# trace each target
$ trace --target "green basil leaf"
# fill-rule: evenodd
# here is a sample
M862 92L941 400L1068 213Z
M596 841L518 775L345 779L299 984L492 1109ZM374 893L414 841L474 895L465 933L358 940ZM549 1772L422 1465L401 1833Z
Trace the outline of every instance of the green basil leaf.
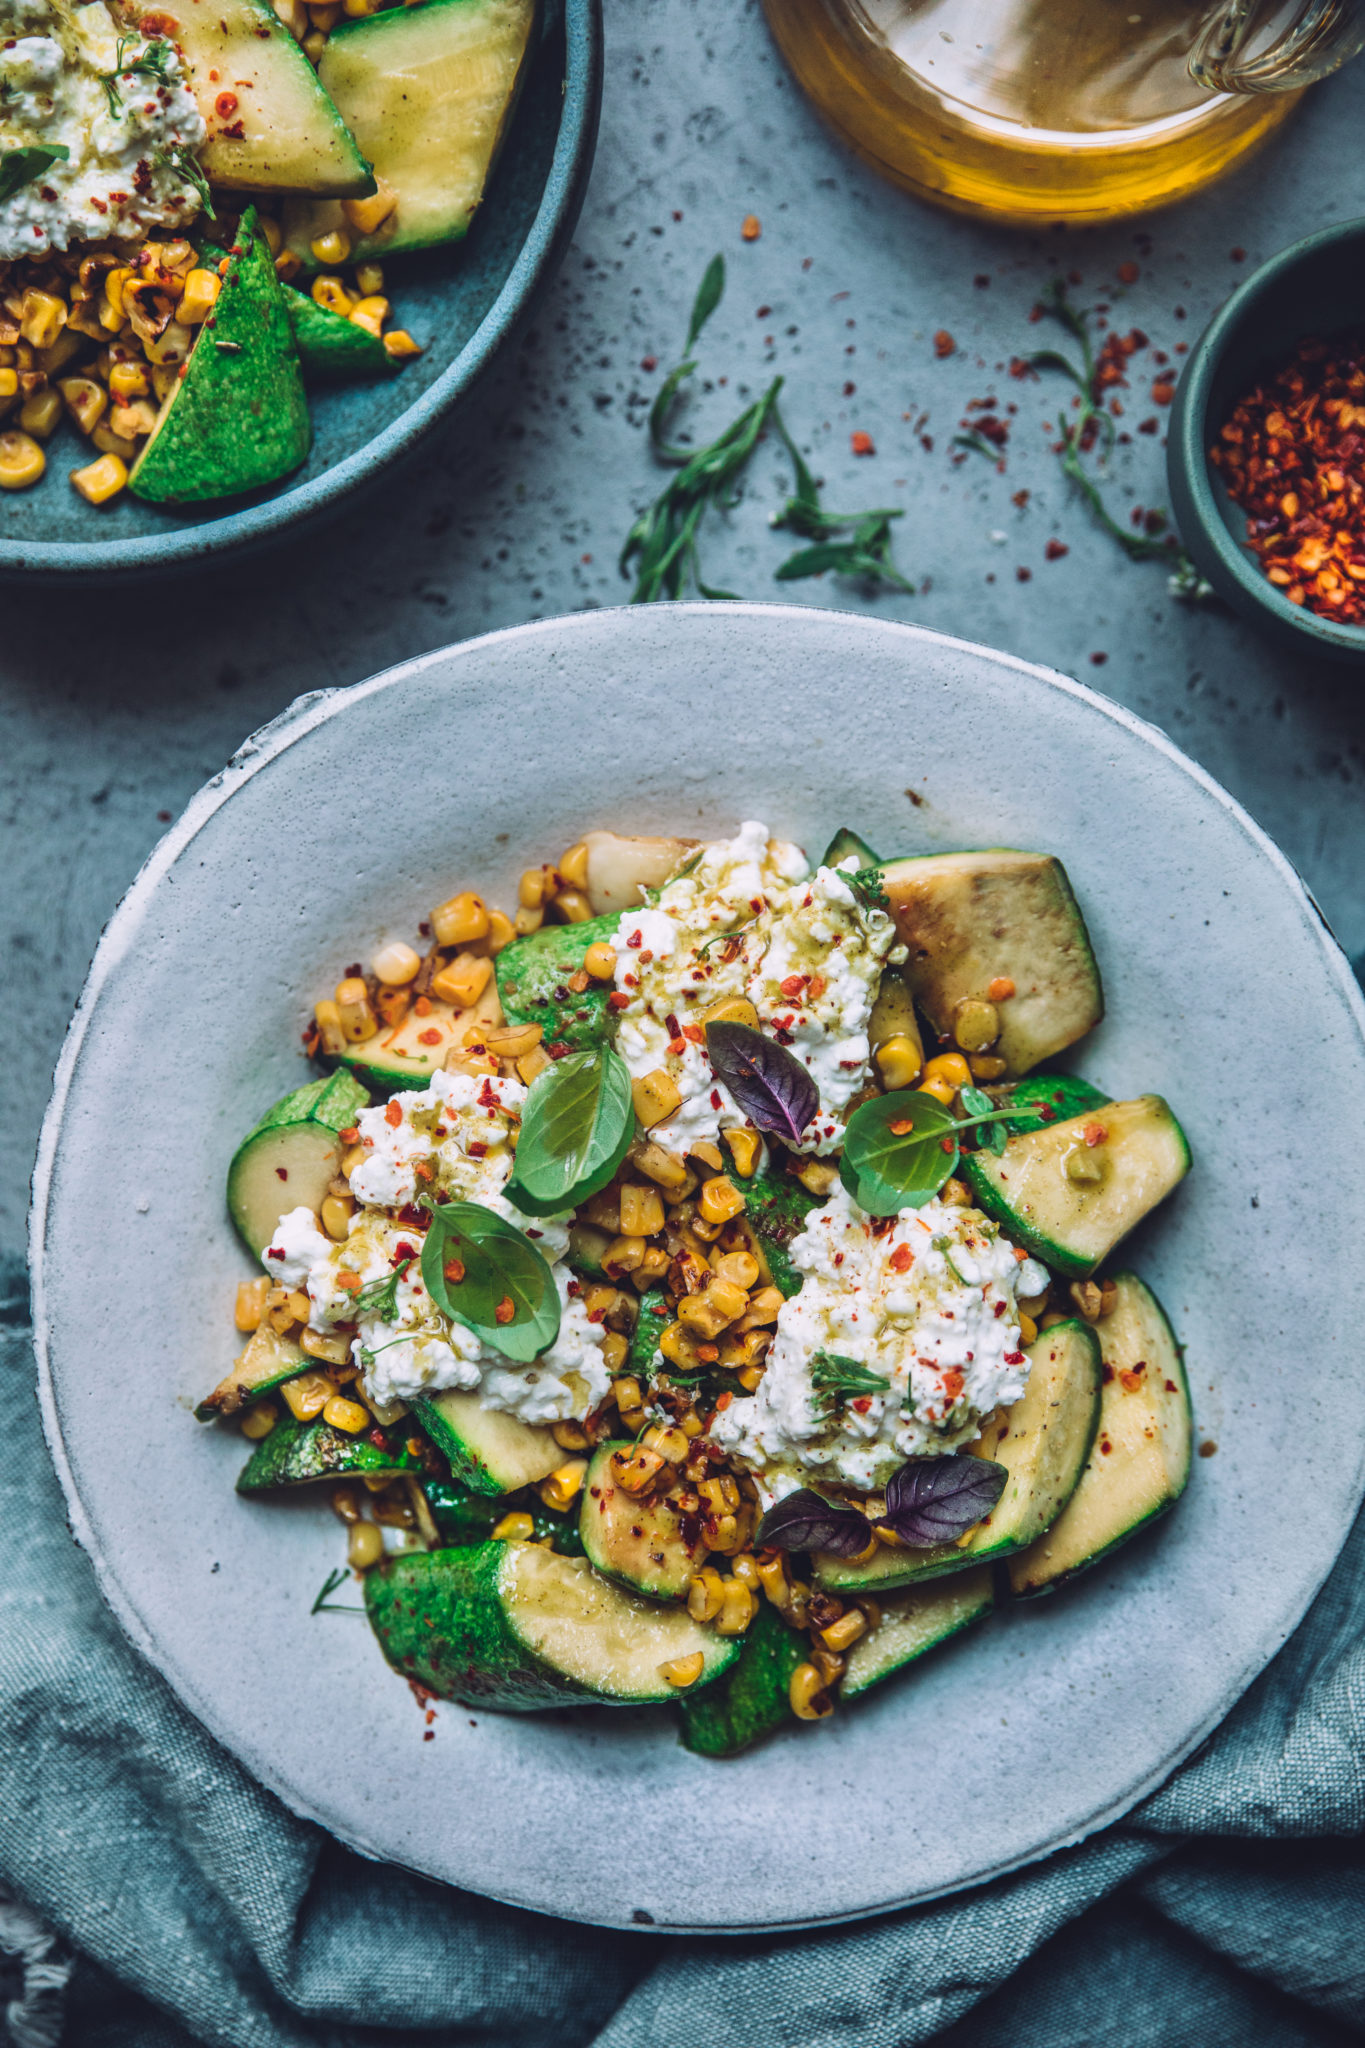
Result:
M560 1328L561 1308L551 1267L533 1243L504 1217L476 1202L458 1202L434 1207L421 1254L421 1276L426 1289L442 1312L476 1333L486 1343L516 1362L529 1363L554 1342Z
M990 1116L993 1112L996 1106L981 1088L969 1085L958 1092L965 1114L970 1117Z
M607 1185L617 1171L634 1136L635 1122L630 1072L617 1052L608 1047L579 1052L555 1062L532 1082L524 1109L512 1177L505 1190L508 1199L525 1213L538 1216L553 1215L580 1204Z
M6 201L39 176L55 161L69 159L69 148L59 145L36 145L28 147L16 147L0 152L0 202Z
M725 266L723 256L718 253L713 257L704 274L692 308L687 337L684 347L684 355L689 355L703 328L721 301L725 287Z
M840 1167L842 1181L859 1205L870 1215L887 1216L906 1208L919 1208L936 1196L959 1163L958 1123L933 1097L920 1091L899 1090L863 1104L848 1121Z

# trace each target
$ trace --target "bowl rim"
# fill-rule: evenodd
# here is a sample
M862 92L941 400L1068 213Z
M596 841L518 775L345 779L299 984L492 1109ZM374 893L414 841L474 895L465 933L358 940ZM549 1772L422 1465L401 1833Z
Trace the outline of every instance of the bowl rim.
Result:
M1183 540L1196 556L1202 548L1210 559L1199 563L1232 603L1272 616L1278 628L1316 644L1320 652L1365 661L1365 626L1333 621L1290 603L1266 577L1231 533L1214 497L1206 446L1212 387L1227 347L1264 301L1279 290L1287 272L1338 243L1365 242L1365 216L1331 225L1293 243L1273 255L1238 286L1198 337L1179 382L1167 448L1168 482Z
M0 578L93 578L175 570L266 543L291 528L333 512L348 495L406 454L465 396L516 327L538 285L558 263L576 224L595 150L602 92L603 57L602 0L562 0L564 79L561 115L553 153L534 221L496 298L454 359L428 389L375 436L319 476L215 520L130 539L26 542L0 538Z

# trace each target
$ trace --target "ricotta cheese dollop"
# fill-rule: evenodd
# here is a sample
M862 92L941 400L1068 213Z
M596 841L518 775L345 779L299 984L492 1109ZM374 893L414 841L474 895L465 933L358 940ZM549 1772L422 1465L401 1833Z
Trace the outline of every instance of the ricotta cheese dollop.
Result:
M262 1260L278 1283L306 1291L311 1305L309 1325L320 1332L355 1322L353 1355L362 1368L362 1386L381 1414L401 1403L446 1388L479 1390L482 1403L534 1423L583 1417L603 1400L611 1384L601 1354L603 1327L589 1321L575 1281L561 1263L568 1246L567 1219L524 1217L502 1193L514 1163L509 1137L525 1101L526 1089L514 1079L441 1071L421 1091L406 1091L358 1113L357 1126L367 1156L352 1172L349 1186L359 1205L344 1243L323 1234L311 1209L297 1208L282 1217ZM420 1195L482 1203L525 1232L551 1264L561 1304L561 1326L554 1344L529 1366L512 1361L442 1314L421 1282L420 1255L425 1219L413 1206ZM391 1306L355 1313L356 1293L397 1273Z
M64 0L0 0L0 154L36 146L66 150L0 204L0 260L28 257L107 237L135 240L160 227L182 232L200 210L199 187L184 167L205 141L206 126L185 83L183 64L172 43L158 41L154 70L129 69L150 47L143 37L121 35L103 0L73 7Z
M781 1308L764 1378L754 1396L734 1399L715 1419L712 1436L754 1474L770 1499L819 1477L865 1491L880 1487L906 1459L954 1451L976 1438L985 1415L1020 1398L1028 1382L1028 1362L1021 1345L1016 1296L1040 1292L1048 1277L977 1211L936 1200L888 1219L870 1218L839 1185L827 1205L813 1212L788 1249L803 1285ZM889 1382L885 1393L833 1396L816 1383L814 1368L821 1354L852 1361Z
M798 847L772 839L764 823L745 822L734 839L710 843L688 858L652 904L622 914L615 935L617 993L626 999L619 1015L616 1046L635 1079L663 1068L681 1093L681 1105L651 1132L661 1143L681 1151L747 1119L726 1088L714 1077L706 1054L703 1019L725 997L743 997L753 1004L763 1029L792 1051L813 1074L820 1104L798 1150L823 1155L839 1148L847 1106L866 1080L870 1055L868 1025L884 967L906 958L887 913L863 903L848 884L857 859L812 873Z

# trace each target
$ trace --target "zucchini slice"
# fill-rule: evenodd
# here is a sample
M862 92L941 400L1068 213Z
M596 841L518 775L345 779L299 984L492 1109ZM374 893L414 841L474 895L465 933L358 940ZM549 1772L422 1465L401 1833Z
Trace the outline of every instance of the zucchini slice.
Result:
M1157 1298L1133 1272L1117 1275L1118 1304L1097 1328L1102 1350L1104 1375L1097 1439L1073 1497L1045 1535L1008 1563L1011 1588L1018 1598L1050 1591L1095 1564L1169 1509L1183 1492L1190 1471L1193 1419L1187 1380L1175 1334Z
M1111 1098L1078 1076L1063 1074L1032 1075L993 1093L999 1107L1017 1110L1004 1122L1003 1129L1011 1135L1040 1130L1063 1120L1068 1120L1103 1107Z
M1182 1129L1162 1097L1147 1095L1010 1138L1000 1156L982 1150L963 1157L961 1169L981 1209L1000 1222L1019 1244L1069 1278L1087 1278L1146 1214L1174 1189L1189 1170L1192 1156ZM1106 1134L1098 1142L1087 1141L1097 1129Z
M647 1598L665 1601L680 1599L707 1556L698 1516L690 1533L683 1517L663 1500L645 1505L615 1484L611 1460L615 1452L629 1453L633 1446L623 1440L600 1444L588 1467L582 1492L579 1528L584 1553L597 1571Z
M491 1540L492 1529L511 1509L518 1508L532 1516L535 1541L551 1540L556 1551L564 1555L583 1555L576 1508L568 1514L547 1508L533 1490L516 1500L475 1494L457 1480L424 1479L423 1487L435 1527L444 1545L469 1546Z
M318 1211L330 1181L337 1175L344 1149L338 1133L353 1126L359 1110L369 1104L369 1094L349 1073L341 1072L304 1085L279 1099L241 1143L228 1166L227 1199L231 1219L248 1248L257 1259L270 1244L282 1214L300 1205Z
M736 1662L713 1684L694 1698L694 1687L680 1696L682 1746L697 1754L714 1758L736 1754L793 1718L788 1692L792 1675L806 1657L806 1642L765 1599L741 1642L743 1647Z
M245 1348L229 1372L196 1408L196 1417L202 1421L235 1414L242 1406L254 1401L284 1382L311 1368L312 1363L293 1340L282 1335L264 1321L251 1336Z
M919 1550L880 1546L867 1562L818 1553L814 1560L818 1582L834 1591L873 1591L932 1579L1002 1557L1025 1548L1053 1524L1075 1490L1095 1439L1101 1392L1101 1351L1093 1329L1077 1318L1043 1331L1029 1348L1030 1374L1025 1394L1008 1410L1001 1433L990 1432L988 1455L1006 1467L1008 1479L993 1512L959 1542Z
M478 1391L445 1390L412 1402L413 1412L437 1448L447 1457L454 1477L475 1494L498 1497L545 1479L564 1462L564 1454L548 1427L531 1425L508 1413L483 1407Z
M699 841L675 837L631 837L600 830L587 833L583 841L587 851L586 892L594 916L613 916L641 906L644 891L658 891L688 853L696 849Z
M284 214L286 241L310 269L318 267L310 243L331 230L349 233L354 261L456 241L466 236L501 145L522 78L536 10L534 0L427 0L420 7L396 8L340 24L329 37L318 66L318 85L329 95L384 188L398 197L396 207L375 231L357 237L338 204L293 202Z
M879 858L862 837L846 825L837 830L821 858L819 865L825 867L833 867L853 856L857 857L861 869L879 865Z
M388 355L379 336L313 300L312 296L287 283L284 287L285 306L305 380L322 381L354 377L389 375L397 372L399 364Z
M619 920L612 914L573 924L548 926L505 947L495 958L496 985L508 1021L541 1024L547 1045L556 1045L571 1051L593 1049L608 1041L614 1033L613 1014L607 1004L612 985L595 982L578 994L568 988L568 979L581 969L588 947L598 941L612 941Z
M792 1264L788 1248L792 1239L804 1231L810 1212L822 1204L793 1175L764 1168L739 1184L745 1203L745 1218L755 1243L755 1254L767 1268L766 1279L789 1298L799 1291L803 1277Z
M185 61L188 82L209 134L200 159L210 185L242 192L306 192L344 197L373 193L375 186L371 170L299 44L265 0L125 0L116 12L146 35L167 36L176 43Z
M628 1351L622 1374L636 1378L644 1390L658 1371L667 1370L666 1362L656 1369L655 1361L659 1353L659 1338L672 1320L666 1305L667 1297L662 1289L654 1288L646 1291L641 1297L634 1327L628 1341Z
M700 1651L705 1659L699 1686L717 1677L739 1657L742 1638L725 1637L691 1619L685 1608L643 1602L598 1576L584 1559L562 1557L537 1544L511 1542L393 1557L365 1577L365 1605L384 1653L395 1670L444 1697L507 1711L528 1711L576 1702L615 1705L650 1703L678 1696L660 1667Z
M1103 1017L1103 992L1086 928L1062 863L1051 856L1004 848L897 860L877 866L888 908L909 953L905 972L916 997L941 1039L951 1040L954 1008L960 1000L985 997L993 980L1012 979L1016 993L1000 1004L1001 1034L993 1051L1006 1060L1010 1074L1022 1074L1083 1036Z
M881 1605L881 1621L850 1648L839 1690L841 1700L857 1697L990 1613L994 1607L993 1574L987 1566L939 1582L890 1593Z
M495 981L491 980L476 1003L462 1010L431 998L428 1012L419 1015L414 1009L394 1028L382 1028L370 1038L347 1046L335 1059L367 1085L382 1092L423 1088L444 1065L447 1054L463 1045L465 1034L473 1025L497 1026L503 1019Z
M353 1434L335 1429L319 1417L307 1422L283 1415L266 1437L260 1440L235 1484L237 1492L247 1494L338 1479L350 1475L376 1476L421 1471L422 1457L409 1451L404 1435L383 1431L384 1449L374 1442L372 1431Z

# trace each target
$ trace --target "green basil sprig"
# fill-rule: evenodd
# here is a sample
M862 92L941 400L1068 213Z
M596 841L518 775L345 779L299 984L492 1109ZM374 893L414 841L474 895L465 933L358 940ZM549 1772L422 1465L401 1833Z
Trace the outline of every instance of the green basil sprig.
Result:
M6 201L44 172L54 161L70 160L67 146L47 144L12 148L0 151L0 202Z
M612 1181L634 1136L635 1121L629 1069L613 1048L601 1048L566 1056L542 1072L531 1084L521 1123L513 1175L505 1190L508 1199L526 1215L551 1216L582 1203Z
M890 1216L906 1208L919 1208L937 1195L956 1168L960 1157L959 1134L971 1128L989 1127L1012 1112L994 1108L982 1093L987 1109L958 1120L931 1096L921 1091L900 1090L862 1104L848 1122L840 1165L841 1180L860 1207L873 1216Z
M811 1355L811 1381L814 1388L829 1398L873 1395L890 1391L891 1379L874 1372L859 1361L821 1349Z
M551 1267L536 1246L506 1219L477 1202L431 1205L431 1223L422 1245L421 1276L428 1293L443 1313L475 1332L480 1339L515 1362L529 1363L554 1342L560 1328L561 1308Z

